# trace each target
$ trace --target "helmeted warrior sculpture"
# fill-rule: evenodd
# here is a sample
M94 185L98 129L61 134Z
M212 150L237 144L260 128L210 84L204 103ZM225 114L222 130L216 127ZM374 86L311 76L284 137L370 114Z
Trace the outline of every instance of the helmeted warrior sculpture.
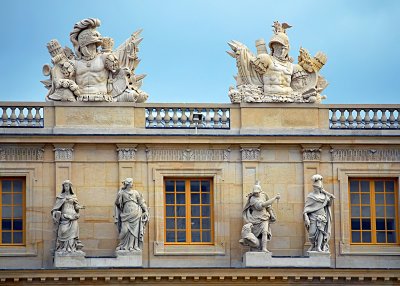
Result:
M84 209L85 208L78 203L78 200L73 190L71 181L65 180L62 185L62 189L61 194L57 196L55 204L51 212L56 228L57 237L55 250L57 254L62 254L60 255L79 253L83 254L82 250L83 246L79 238L79 229L78 222L80 209Z
M104 101L111 102L115 101L132 102L144 102L149 96L139 88L145 75L135 75L134 71L140 61L137 56L138 50L138 46L142 39L139 37L141 30L136 32L113 52L114 41L110 38L102 37L96 28L100 26L100 19L88 18L76 23L70 35L70 39L73 45L75 53L67 47L63 49L57 40L52 40L46 45L52 58L53 66L47 65L43 66L43 72L45 76L50 76L50 80L41 81L50 90L46 96L46 100L53 101Z
M328 84L324 78L318 72L326 62L328 57L320 51L312 58L306 49L300 47L300 54L298 58L298 64L293 64L293 60L289 55L290 46L288 37L285 31L292 26L285 23L280 23L276 21L273 26L274 33L269 42L270 54L268 54L264 39L260 39L256 41L257 55L255 55L243 44L236 41L232 41L228 43L233 51L227 51L236 61L238 72L236 78L236 89L230 86L229 95L232 103L245 102L299 102L318 103L326 97L320 94Z
M129 252L134 251L140 251L142 248L144 232L149 219L149 214L147 205L141 193L136 190L132 189L133 185L133 178L126 178L123 182L123 187L118 192L115 204L116 213L115 214L115 222L116 222L119 234L119 243L116 249L118 251L125 251Z
M312 176L313 186L313 192L309 193L307 196L303 213L305 226L308 232L309 239L311 246L308 251L325 252L329 252L329 242L331 234L332 217L331 210L331 205L335 196L324 190L322 182L323 178L321 175L317 174Z
M258 251L269 252L267 248L267 242L272 238L271 228L270 224L276 222L276 216L272 208L273 202L280 199L280 194L278 194L270 200L268 196L262 189L258 181L257 181L253 188L252 192L248 195L248 199L242 213L244 219L246 223L242 229L240 243L246 246L250 246L252 251Z

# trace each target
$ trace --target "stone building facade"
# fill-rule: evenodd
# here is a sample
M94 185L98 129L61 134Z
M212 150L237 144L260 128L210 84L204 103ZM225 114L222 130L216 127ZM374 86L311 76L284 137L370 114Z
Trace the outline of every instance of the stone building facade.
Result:
M400 160L399 105L330 105L285 103L187 104L64 102L29 103L1 102L2 114L0 144L0 179L2 183L2 241L0 247L0 284L27 283L67 284L71 282L91 284L146 283L204 283L217 281L221 283L327 283L361 282L394 284L399 283L400 252L399 195ZM53 257L56 236L50 212L64 180L69 179L81 204L86 206L79 219L80 236L87 257L106 258L114 255L119 240L114 221L114 201L122 180L128 177L134 178L134 188L141 192L149 207L150 221L145 232L141 267L103 267L58 269L54 266ZM309 244L303 220L304 199L312 189L311 177L314 173L324 176L324 188L334 196L329 266L306 268L301 265L283 268L279 265L260 268L247 268L242 259L249 249L238 243L243 223L242 211L248 195L257 179L268 196L280 194L280 200L273 205L278 219L272 226L272 238L268 245L273 257L292 259L306 257ZM206 187L192 193L186 189L179 200L178 184L193 186L199 182ZM167 184L175 184L175 196L172 202L168 199ZM168 207L173 207L174 213L170 215ZM8 228L7 219L14 225ZM11 193L14 199L6 201ZM9 190L10 181L14 192ZM184 207L182 214L178 207Z

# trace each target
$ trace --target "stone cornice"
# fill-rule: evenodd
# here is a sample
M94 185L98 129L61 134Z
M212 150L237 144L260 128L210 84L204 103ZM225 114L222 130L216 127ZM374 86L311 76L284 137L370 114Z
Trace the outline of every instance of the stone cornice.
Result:
M400 281L400 275L397 269L390 270L386 269L307 269L300 268L292 269L283 269L279 268L271 269L266 268L258 269L209 268L185 269L180 268L176 269L171 268L157 269L144 268L138 269L94 269L85 270L81 269L66 270L68 269L30 270L0 270L0 283L15 284L21 284L29 282L52 285L70 283L94 283L111 285L115 285L120 283L137 282L141 283L148 282L156 282L167 281L169 285L173 285L184 282L214 282L230 284L234 283L265 282L269 284L308 284L314 282L328 282L331 284L340 284L352 282L359 283L374 283L378 282L393 283Z

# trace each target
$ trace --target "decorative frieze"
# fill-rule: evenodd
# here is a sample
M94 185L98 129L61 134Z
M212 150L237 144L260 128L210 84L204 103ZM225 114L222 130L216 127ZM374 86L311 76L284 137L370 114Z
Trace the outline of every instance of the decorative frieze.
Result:
M243 162L244 161L250 161L259 160L260 158L260 151L262 151L258 148L242 148L240 149L241 153Z
M7 145L0 145L0 161L43 161L44 151L43 145L29 146Z
M353 149L347 148L345 149L332 149L331 151L332 157L332 161L387 161L391 162L396 161L400 161L400 149Z
M73 154L74 148L73 150L73 145L66 145L62 146L58 145L54 145L55 148L53 150L55 153L55 161L72 161L73 159Z
M147 160L150 161L229 161L230 157L230 149L146 149Z
M118 161L134 161L136 157L137 148L135 147L121 147L117 148L118 157Z
M303 155L303 161L320 161L321 159L321 149L319 148L304 148L302 149Z

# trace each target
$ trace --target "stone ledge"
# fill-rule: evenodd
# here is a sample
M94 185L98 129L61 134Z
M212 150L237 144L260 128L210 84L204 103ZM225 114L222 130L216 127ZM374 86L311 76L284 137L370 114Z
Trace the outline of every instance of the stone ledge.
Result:
M56 253L54 259L54 266L57 268L91 268L130 267L142 267L142 252L116 252L116 257L88 257L83 253L79 254L67 255L61 255Z
M284 267L307 268L331 268L330 253L309 252L310 257L273 257L272 253L260 252L246 252L243 259L243 267L267 267L271 268L278 267Z

